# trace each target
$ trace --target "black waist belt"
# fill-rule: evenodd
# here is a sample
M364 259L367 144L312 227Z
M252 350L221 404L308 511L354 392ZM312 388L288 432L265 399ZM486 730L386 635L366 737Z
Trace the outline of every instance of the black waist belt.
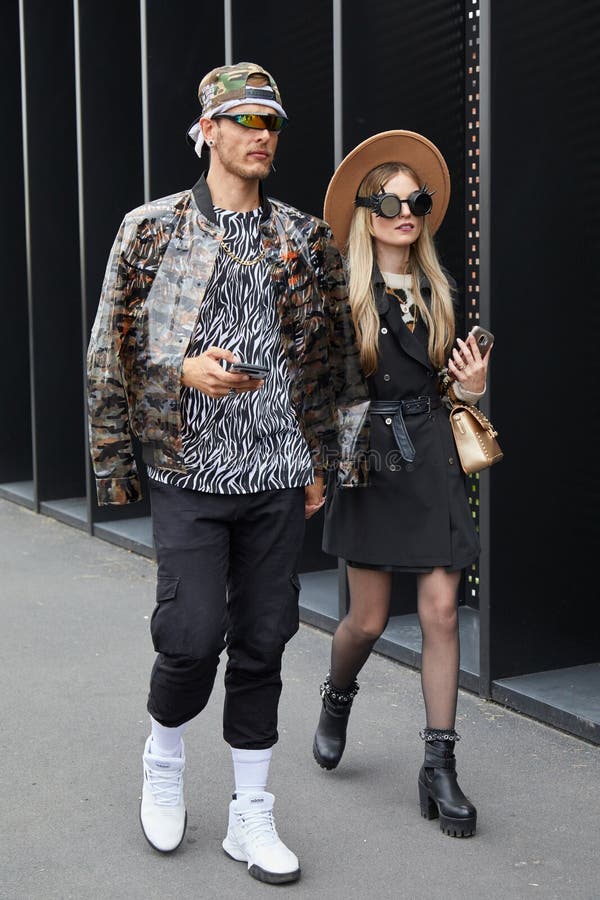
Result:
M404 420L404 416L409 415L428 413L433 409L438 407L442 404L438 398L424 397L418 397L400 401L372 401L369 408L370 413L392 417L391 425L397 446L404 461L412 463L417 455L409 435Z

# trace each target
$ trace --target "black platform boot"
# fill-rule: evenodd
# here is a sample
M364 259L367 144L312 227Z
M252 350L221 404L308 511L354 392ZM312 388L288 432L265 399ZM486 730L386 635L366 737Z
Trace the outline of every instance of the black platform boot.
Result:
M347 725L353 700L360 687L356 681L344 691L340 691L331 684L328 674L320 688L322 707L320 717L313 744L313 754L318 764L323 768L330 770L334 769L340 762L345 748Z
M421 812L422 816L430 820L440 817L440 828L445 834L456 837L468 837L475 834L477 814L476 808L460 789L457 780L454 746L459 737L454 731L445 732L432 729L424 729L420 736L426 741L424 762L419 774L418 787Z

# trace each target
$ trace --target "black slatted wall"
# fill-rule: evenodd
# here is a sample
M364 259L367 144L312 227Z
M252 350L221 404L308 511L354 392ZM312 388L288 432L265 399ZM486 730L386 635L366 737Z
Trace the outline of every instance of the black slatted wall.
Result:
M494 421L500 424L505 457L491 480L492 533L491 578L498 604L492 608L492 674L501 676L598 660L600 614L595 592L600 498L597 356L600 326L596 264L600 242L600 160L596 138L600 116L598 36L600 32L600 7L592 0L572 3L506 0L491 5L491 289L492 327L497 335L493 400Z

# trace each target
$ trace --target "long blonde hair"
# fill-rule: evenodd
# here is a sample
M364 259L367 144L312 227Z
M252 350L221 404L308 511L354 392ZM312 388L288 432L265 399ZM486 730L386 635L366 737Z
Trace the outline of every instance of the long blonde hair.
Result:
M428 327L428 356L439 370L445 365L455 338L455 319L449 284L442 270L425 216L420 235L410 247L407 273L412 275L412 291L420 313ZM376 370L378 362L379 321L372 284L372 271L375 258L374 247L375 242L371 225L371 211L364 207L356 207L353 214L346 249L346 263L349 280L349 297L360 350L361 365L366 374L370 375ZM367 174L359 186L358 196L368 196L379 193L383 185L396 174L403 173L420 183L418 176L409 166L398 162L390 162L376 167ZM431 305L430 310L421 296L419 283L421 275L425 275L431 287Z

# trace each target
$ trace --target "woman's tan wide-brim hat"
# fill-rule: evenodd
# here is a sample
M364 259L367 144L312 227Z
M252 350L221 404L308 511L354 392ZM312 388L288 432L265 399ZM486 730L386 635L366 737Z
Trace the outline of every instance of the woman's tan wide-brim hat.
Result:
M421 186L425 183L433 192L433 208L428 217L429 233L434 234L442 223L450 199L450 178L447 165L439 149L428 139L417 133L404 130L390 130L370 137L358 145L342 160L331 179L325 197L323 218L332 227L335 243L344 252L354 209L354 202L361 180L376 166L389 162L406 163L417 175Z

